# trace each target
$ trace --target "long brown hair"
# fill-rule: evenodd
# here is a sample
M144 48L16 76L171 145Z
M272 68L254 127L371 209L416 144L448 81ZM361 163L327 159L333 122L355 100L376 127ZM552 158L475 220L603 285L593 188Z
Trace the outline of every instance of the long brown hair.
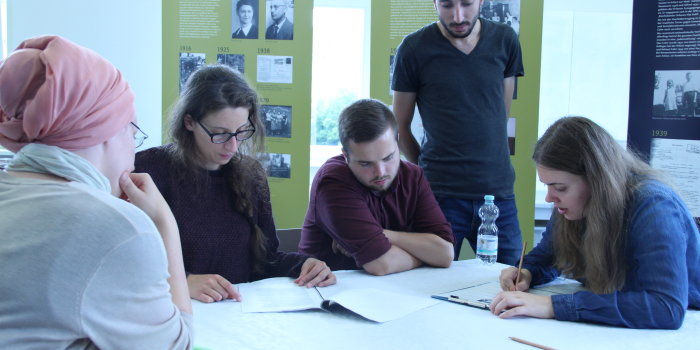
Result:
M575 278L585 280L586 287L597 293L609 293L622 288L625 280L626 263L624 251L627 235L626 209L635 190L643 180L653 178L658 179L658 174L636 155L622 148L607 131L589 119L582 117L564 117L552 124L538 141L535 147L533 158L536 164L555 170L563 171L583 177L590 189L590 198L584 209L584 218L579 220L568 220L556 211L552 214L553 226L554 264L558 269Z
M189 181L204 180L197 170L204 168L204 161L195 143L194 134L185 127L185 116L188 115L196 122L200 121L210 114L227 107L243 107L249 109L249 121L257 130L250 139L240 142L236 155L221 168L233 193L235 210L247 218L250 224L252 233L250 245L252 256L251 264L255 273L262 273L268 263L265 235L257 224L254 200L253 196L257 194L260 198L270 198L265 181L265 172L257 159L264 149L264 126L259 117L259 96L240 73L224 65L205 65L196 70L188 79L180 96L170 113L170 136L175 145L170 150L176 159L184 165L182 173L174 175L188 177Z

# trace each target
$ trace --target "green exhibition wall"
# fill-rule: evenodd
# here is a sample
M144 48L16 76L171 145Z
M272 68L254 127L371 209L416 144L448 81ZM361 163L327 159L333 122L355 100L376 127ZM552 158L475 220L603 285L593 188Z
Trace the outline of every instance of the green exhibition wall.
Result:
M289 167L288 172L268 177L271 189L274 215L278 228L301 227L308 203L311 98L312 30L313 1L295 1L291 4L294 26L294 40L265 40L265 24L269 9L268 0L261 0L256 15L258 27L258 39L230 39L235 19L232 10L235 0L180 0L176 2L163 0L163 124L164 142L167 142L167 112L178 96L181 82L181 71L191 70L192 61L217 63L217 55L233 55L230 63L240 68L260 94L264 105L288 111L291 123L290 135L267 136L268 166L281 156ZM517 81L517 97L511 106L511 115L516 121L513 163L516 173L515 189L521 228L530 248L534 235L535 169L529 157L537 137L543 0L528 0L520 3L520 37L526 75ZM390 61L404 36L438 19L431 0L374 0L371 10L370 96L391 105L392 99L390 92ZM276 74L270 74L268 66L276 61L292 65ZM270 75L279 81L270 83Z
M294 23L293 40L265 40L266 25L269 21L270 1L259 0L254 16L258 29L258 39L232 39L232 33L237 27L238 18L235 12L235 0L163 0L163 135L164 143L168 142L168 111L177 98L182 84L188 73L202 63L225 63L241 71L259 93L263 104L262 116L267 128L266 154L263 158L263 164L268 170L274 219L278 228L290 228L301 227L308 203L310 124L312 52L312 22L313 0L291 1L287 11L287 18Z
M539 113L540 69L543 8L544 0L529 0L525 1L511 0L502 3L518 4L520 8L520 29L519 33L526 76L517 79L517 96L511 107L511 117L515 119L515 137L514 154L511 158L516 174L515 190L519 221L524 238L528 243L528 247L533 247L534 229L534 213L536 172L530 156L537 138L538 118ZM390 93L390 63L396 50L404 36L438 19L432 0L387 0L372 2L371 37L371 71L370 96L391 105L392 100Z

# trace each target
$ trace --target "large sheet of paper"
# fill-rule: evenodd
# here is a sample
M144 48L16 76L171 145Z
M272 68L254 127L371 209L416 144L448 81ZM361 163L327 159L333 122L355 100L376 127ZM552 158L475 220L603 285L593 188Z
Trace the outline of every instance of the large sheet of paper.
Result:
M348 290L335 295L330 302L339 304L345 308L350 310L370 320L378 322L385 322L400 318L411 313L436 304L440 301L429 298L370 288L359 289Z
M291 278L278 277L238 285L242 296L242 312L246 313L255 312L275 312L294 311L312 309L330 309L333 305L337 304L367 319L378 322L385 322L399 318L426 307L437 304L439 301L421 296L376 288L356 288L344 289L340 284L327 288L308 288L297 286Z

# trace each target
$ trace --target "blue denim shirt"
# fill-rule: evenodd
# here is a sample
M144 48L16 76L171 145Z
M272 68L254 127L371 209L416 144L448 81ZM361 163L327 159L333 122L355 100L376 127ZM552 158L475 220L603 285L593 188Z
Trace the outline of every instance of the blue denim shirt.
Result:
M700 309L700 234L692 216L685 204L671 188L657 181L646 181L638 189L625 215L629 215L627 241L625 251L627 258L626 280L621 290L608 294L596 294L585 290L574 294L551 296L556 320L585 321L634 328L653 328L674 329L681 328L686 308ZM540 243L524 258L523 267L529 270L533 277L532 286L551 281L561 273L553 267L553 253L551 219Z

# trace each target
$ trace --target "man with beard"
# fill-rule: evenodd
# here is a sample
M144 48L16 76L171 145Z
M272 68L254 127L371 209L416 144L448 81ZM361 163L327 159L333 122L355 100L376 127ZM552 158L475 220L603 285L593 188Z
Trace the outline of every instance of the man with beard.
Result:
M507 137L507 123L516 77L524 74L520 46L516 33L509 26L478 17L483 0L432 0L440 21L428 25L406 37L398 48L392 82L394 112L398 121L400 137L399 145L406 158L422 167L441 208L452 226L455 238L455 259L459 254L463 239L467 238L472 248L476 246L476 233L480 220L477 214L486 194L494 195L501 214L496 222L499 229L498 250L498 262L513 264L519 259L522 244L514 193L514 171L510 161ZM420 145L412 133L410 127L417 104L425 131L425 138Z
M309 207L302 230L299 251L323 259L331 269L363 269L371 274L382 275L409 270L424 264L437 267L449 267L453 258L453 237L450 226L441 211L420 168L409 162L401 161L397 138L398 132L396 120L387 106L377 100L359 100L342 111L339 120L339 136L342 146L342 155L331 158L318 170L312 184Z

